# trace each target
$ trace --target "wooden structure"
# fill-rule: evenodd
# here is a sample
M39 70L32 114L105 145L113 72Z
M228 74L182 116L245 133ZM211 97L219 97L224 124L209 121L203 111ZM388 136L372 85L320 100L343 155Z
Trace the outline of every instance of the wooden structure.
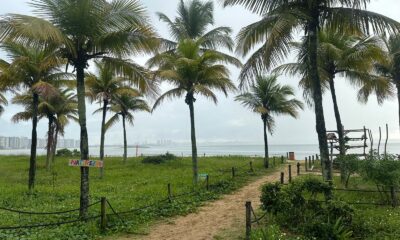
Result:
M368 147L367 142L368 137L367 136L367 132L371 138L371 135L372 137L371 131L368 129L364 127L363 129L352 129L344 130L343 133L345 141L345 149L346 151L354 149L362 149L362 153L355 153L355 155L365 157L368 152L366 151ZM337 130L333 130L331 131L327 131L327 135L328 143L330 147L330 155L332 161L333 157L339 155L339 145L338 132ZM371 146L372 148L372 144L371 142Z

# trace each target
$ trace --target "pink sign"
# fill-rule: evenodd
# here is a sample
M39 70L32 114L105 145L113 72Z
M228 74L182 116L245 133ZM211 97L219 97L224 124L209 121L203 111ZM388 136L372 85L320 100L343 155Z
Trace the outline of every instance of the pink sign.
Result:
M103 161L87 160L69 160L69 166L82 167L89 167L102 168L103 166Z

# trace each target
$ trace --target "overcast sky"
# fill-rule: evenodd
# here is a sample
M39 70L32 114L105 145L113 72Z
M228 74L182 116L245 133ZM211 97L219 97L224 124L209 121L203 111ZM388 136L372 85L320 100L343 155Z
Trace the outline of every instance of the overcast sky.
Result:
M197 137L199 142L225 142L262 143L262 125L261 118L243 107L233 100L234 93L227 98L219 94L219 104L215 105L206 99L199 97L195 105L195 110ZM167 101L152 114L136 114L135 126L128 126L128 143L145 142L153 142L159 139L170 139L174 141L190 142L190 133L189 110L183 99L176 99L172 101ZM364 105L358 103L356 97L356 90L346 83L344 79L337 79L337 95L343 123L346 129L367 127L372 129L376 135L379 127L389 123L390 140L395 141L400 139L398 124L396 99L384 102L383 106L378 106L375 98L371 98L368 104ZM271 144L288 144L317 143L317 138L315 130L315 119L312 109L307 108L300 115L299 119L294 119L287 117L277 117L275 132L270 140ZM215 16L216 20L216 26L228 26L233 29L235 35L242 27L259 19L257 15L252 14L240 7L231 7L224 9L216 2ZM161 36L168 38L168 32L165 25L156 18L155 12L162 12L173 18L176 14L176 6L180 0L141 0L147 8L153 23ZM19 106L9 105L4 113L0 118L0 136L30 136L31 124L27 123L14 124L10 120L11 116L20 110ZM367 9L386 15L400 22L400 16L398 12L399 0L372 0ZM90 114L100 105L88 105L87 112L89 139L90 146L100 142L100 132L101 116ZM29 1L23 0L15 0L11 1L4 1L0 10L0 14L13 13L30 14ZM324 109L327 129L334 129L336 125L334 118L331 96L327 93L324 97ZM107 133L106 144L122 144L122 129L118 124ZM66 130L66 138L79 139L79 126L73 122ZM280 82L291 85L296 89L298 98L302 99L301 93L297 86L299 79L280 76ZM47 121L43 119L39 124L39 137L45 137ZM239 70L231 68L232 78L236 83ZM137 57L133 59L141 63L145 62L145 57Z

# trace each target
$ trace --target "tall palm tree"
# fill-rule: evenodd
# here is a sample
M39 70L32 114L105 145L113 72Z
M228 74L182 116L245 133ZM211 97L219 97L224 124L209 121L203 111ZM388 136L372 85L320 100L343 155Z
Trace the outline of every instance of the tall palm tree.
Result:
M108 129L119 121L121 116L123 129L124 147L123 162L126 163L127 159L127 147L126 124L126 120L129 124L133 125L134 117L133 113L141 111L150 112L151 109L145 100L135 94L134 95L127 93L124 93L117 95L116 100L112 102L112 106L108 109L115 114L107 121L106 125L106 129Z
M175 51L179 42L186 39L198 40L201 44L202 49L212 49L216 51L220 48L225 48L229 50L233 50L234 43L230 35L232 31L229 27L218 27L210 29L214 24L214 5L212 1L189 0L185 2L181 0L178 5L177 11L178 15L173 21L169 17L162 13L157 13L161 21L167 24L169 29L172 40L164 40L162 43L163 47L168 51Z
M108 106L111 101L115 100L116 96L119 94L128 92L133 96L139 96L140 94L137 90L127 86L128 79L116 75L110 65L103 62L96 61L95 64L98 72L98 76L93 74L89 74L86 78L87 94L91 102L98 101L102 106L102 122L101 127L100 150L100 160L104 162L104 146L106 129L105 128L106 122L106 118ZM103 168L100 168L100 178L103 178L104 174L104 165Z
M241 63L236 59L213 50L203 50L201 47L202 40L195 41L187 39L180 42L177 47L176 51L162 53L155 56L148 61L149 68L157 67L156 74L159 78L168 82L174 87L159 97L153 106L153 110L159 106L164 99L179 97L185 96L185 103L189 106L191 129L192 155L193 173L193 183L196 184L198 175L197 158L197 149L195 129L194 104L196 100L195 95L198 94L210 99L217 104L217 97L213 91L216 90L222 91L226 96L228 92L236 89L229 77L229 72L224 63L230 63L240 67Z
M248 0L221 0L225 6L234 5L241 5L253 12L261 15L262 19L243 28L239 34L237 51L244 56L248 55L253 49L258 48L249 58L242 71L240 77L242 81L241 86L245 87L249 80L283 60L290 53L290 44L293 40L294 34L300 31L305 33L307 45L307 73L311 80L312 97L314 104L314 108L321 160L323 165L323 176L325 180L332 180L332 164L329 159L328 146L322 100L322 92L321 81L318 69L318 32L326 27L343 32L362 31L367 34L371 29L377 32L383 32L400 29L400 24L389 18L379 14L364 10L369 0L351 0L347 1L337 0Z
M378 73L382 76L387 78L397 89L398 108L399 126L400 124L400 34L392 35L388 38L384 37L382 38L384 43L385 52L385 57L384 61L382 61L376 64L376 69Z
M0 22L0 39L7 39L11 41L24 43L39 46L45 42L52 42L58 45L62 54L74 68L76 75L79 120L80 128L81 159L89 159L88 136L86 122L85 89L84 79L85 75L85 70L88 66L91 59L107 59L117 71L130 75L136 85L146 92L149 86L146 71L141 67L133 62L121 61L121 58L127 57L133 54L151 52L158 43L155 38L153 29L149 26L149 19L146 14L145 10L137 0L79 0L35 0L31 4L40 17L36 17L16 14L10 14ZM89 202L89 168L81 167L80 217L87 218Z
M6 86L10 89L15 88L22 88L27 89L30 94L32 94L32 119L32 138L29 166L29 177L28 186L30 191L33 191L35 182L36 170L37 129L38 115L39 95L47 95L53 92L53 87L49 84L57 80L64 78L66 74L61 72L58 68L61 66L62 62L58 56L57 48L53 45L48 45L33 47L29 47L16 43L8 42L4 42L1 47L6 51L11 62L9 63L2 60L0 66L0 79L1 85Z
M254 112L261 115L261 118L263 122L264 142L265 155L264 162L265 169L269 167L268 137L268 130L272 135L275 125L274 116L283 115L288 115L297 118L298 116L298 110L303 109L303 103L294 98L289 98L295 96L293 88L287 85L282 85L278 84L277 78L276 74L268 77L258 76L255 82L250 87L250 91L239 95L234 99L240 102Z
M392 95L391 87L388 81L384 78L378 76L374 71L374 66L377 62L381 62L384 57L384 53L381 47L381 42L378 37L369 37L358 35L342 34L336 31L323 30L319 32L319 46L318 50L319 72L321 79L323 88L330 88L337 128L339 144L339 151L340 155L344 155L346 151L344 132L343 126L337 101L335 86L335 78L337 75L342 76L352 85L360 88L358 95L358 100L365 103L372 92L376 93L378 103L382 104L384 100ZM307 75L307 62L304 56L306 56L307 48L306 41L291 44L298 52L299 63L290 63L284 64L273 70L276 72L285 72L294 75L302 75L300 85L304 90L304 96L309 104L312 105L311 94L312 96L311 85L311 81Z

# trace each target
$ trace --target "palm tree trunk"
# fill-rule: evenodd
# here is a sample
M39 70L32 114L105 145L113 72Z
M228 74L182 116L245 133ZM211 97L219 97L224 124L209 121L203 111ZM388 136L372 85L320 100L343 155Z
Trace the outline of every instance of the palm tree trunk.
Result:
M54 137L52 150L51 161L54 166L55 160L56 151L57 147L58 141L59 128L60 127L56 126Z
M100 176L101 180L104 176L104 151L105 135L105 126L106 116L107 112L108 100L104 99L106 100L103 100L103 113L102 117L101 134L100 151L100 161L103 161L103 167L101 168L100 169Z
M78 108L79 122L81 130L80 133L80 142L81 160L88 160L89 156L88 139L87 129L86 124L86 115L85 96L84 73L85 62L82 60L81 64L77 64L76 68L77 74L77 86ZM85 219L88 215L89 197L89 167L81 167L81 175L80 198L80 217Z
M33 104L32 127L31 144L30 159L28 187L30 192L34 190L36 171L36 157L37 139L37 135L38 111L39 97L37 93L33 93Z
M197 153L197 149L196 138L195 129L194 108L193 99L190 99L188 102L190 113L191 130L191 134L192 154L192 160L193 178L193 182L196 186L198 182L198 170Z
M125 115L122 115L123 130L124 144L124 148L123 163L125 164L127 160L127 143L126 128L126 124Z
M269 168L269 157L268 144L267 127L267 122L264 118L263 120L263 124L264 140L264 148L265 152L264 161L264 166L265 168Z
M398 114L399 120L398 118L399 124L399 128L400 126L400 82L399 84L400 81L396 81L399 82L396 84L397 92L398 108Z
M53 145L54 131L54 126L53 124L54 120L52 116L48 116L48 128L47 145L47 149L46 164L46 168L48 172L51 168L51 158Z
M336 95L334 80L334 76L331 76L331 77L329 80L330 89L333 103L336 122L338 134L339 142L339 152L341 156L345 155L346 151L345 146L344 131L338 106Z
M318 135L318 139L321 159L323 171L323 176L324 180L332 180L332 164L329 158L329 153L327 140L326 133L325 121L324 117L322 92L320 79L318 69L317 53L318 45L318 10L315 10L313 18L310 22L307 29L308 35L308 72L310 76L312 83L313 98L314 102L314 107L316 118L316 130Z

